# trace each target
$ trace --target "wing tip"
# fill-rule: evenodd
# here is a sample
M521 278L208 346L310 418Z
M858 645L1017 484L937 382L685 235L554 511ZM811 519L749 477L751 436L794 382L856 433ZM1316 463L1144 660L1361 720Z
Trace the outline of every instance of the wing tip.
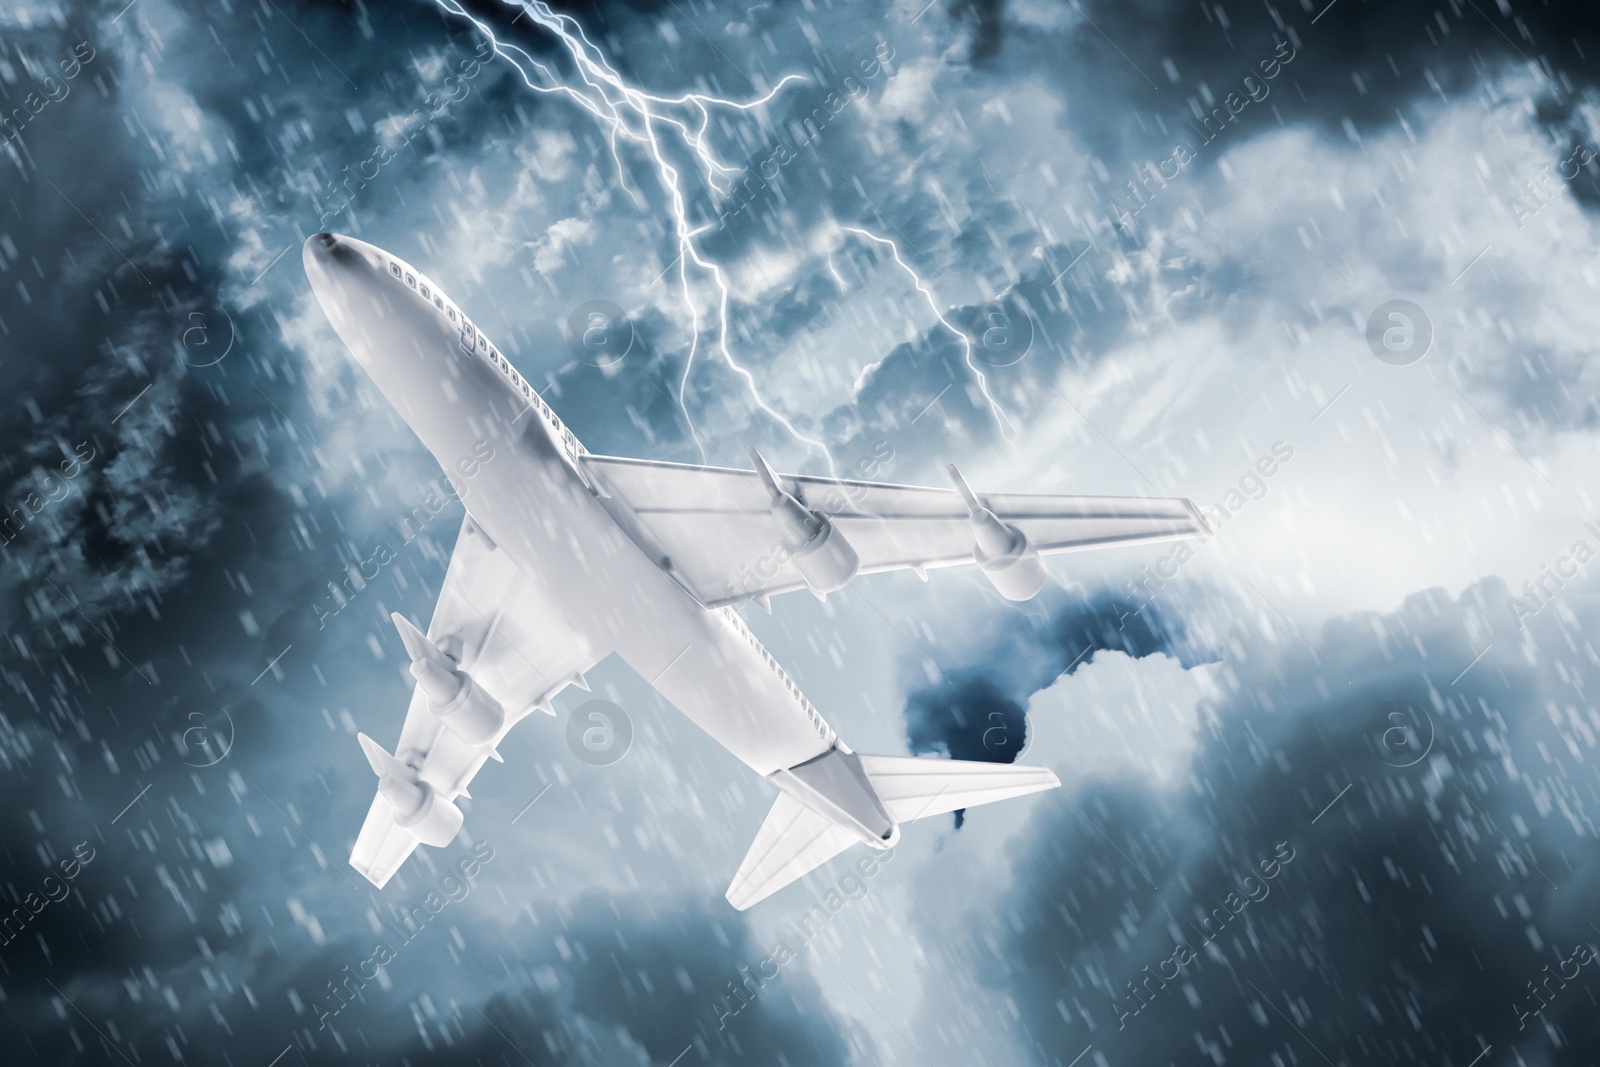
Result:
M385 875L375 867L363 865L357 862L356 857L352 854L348 861L349 865L377 889L382 889L393 874L392 870Z

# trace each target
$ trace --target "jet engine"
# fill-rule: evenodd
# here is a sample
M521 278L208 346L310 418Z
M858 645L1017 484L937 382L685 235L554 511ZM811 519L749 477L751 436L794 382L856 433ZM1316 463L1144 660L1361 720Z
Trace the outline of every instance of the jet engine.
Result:
M433 642L397 612L392 617L411 660L410 670L427 697L429 711L463 742L478 747L488 742L500 732L507 718L504 707L464 671Z
M783 488L768 464L754 447L747 449L769 494L771 512L778 521L795 566L812 592L821 595L844 587L857 575L860 566L858 554L827 516L811 510Z
M975 539L973 556L981 571L997 591L1009 601L1026 601L1037 595L1048 578L1039 555L1022 531L1000 520L972 491L954 464L950 464L948 471L967 508Z
M371 767L379 777L378 793L393 810L395 823L413 835L421 843L435 847L443 847L452 841L463 824L464 815L452 801L441 796L433 786L421 780L417 769L387 752L375 741L363 733L357 736Z

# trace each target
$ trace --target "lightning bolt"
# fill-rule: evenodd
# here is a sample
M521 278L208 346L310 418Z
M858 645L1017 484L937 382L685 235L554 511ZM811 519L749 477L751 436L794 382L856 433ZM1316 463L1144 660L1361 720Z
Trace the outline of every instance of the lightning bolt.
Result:
M486 23L465 10L457 0L435 0L444 12L466 19L495 46L496 55L508 61L531 91L564 96L594 117L604 129L621 184L641 209L649 207L643 196L629 187L618 147L624 141L640 146L653 162L672 217L678 249L678 280L691 324L691 344L680 386L679 406L692 437L704 457L704 448L687 405L688 382L702 344L702 313L691 287L691 266L710 278L716 289L715 350L745 384L756 406L799 441L822 452L832 469L833 459L824 443L802 433L790 420L762 397L754 375L734 358L728 344L729 285L721 266L703 255L694 240L709 227L691 225L681 171L666 157L665 135L686 151L700 181L720 199L732 190L732 177L743 171L719 158L707 137L714 108L747 112L768 104L789 82L806 80L797 75L787 75L765 94L744 102L698 93L664 96L633 87L617 72L574 17L554 12L543 0L505 0L561 44L581 84L569 84L555 70L515 44L500 40Z
M687 404L690 376L703 346L713 351L742 380L755 406L795 439L822 454L832 475L838 477L834 458L825 443L801 432L791 420L763 397L754 374L730 350L728 317L730 289L724 267L702 252L695 239L712 227L690 223L684 173L668 156L669 147L683 154L693 175L718 201L732 192L734 179L744 171L720 158L708 136L714 110L748 112L767 106L789 83L807 81L802 75L787 74L767 92L746 101L693 92L670 96L646 92L624 79L574 17L553 11L543 0L502 0L560 44L577 78L570 83L549 65L513 43L500 40L489 25L466 10L458 0L434 0L444 12L469 21L495 47L495 54L514 67L525 86L536 93L563 96L593 117L604 130L621 186L642 211L650 207L642 194L630 187L619 147L625 142L639 147L651 161L672 221L677 247L677 278L691 330L690 345L679 387L678 407L703 459L706 452ZM1004 435L1006 422L972 359L971 340L940 314L933 297L891 241L854 226L850 230L891 247L896 262L909 273L941 323L962 339L968 361ZM714 312L702 312L692 276L709 281ZM707 319L715 323L709 330L702 328Z
M904 259L898 246L893 240L857 226L840 226L841 231L857 235L889 248L895 262L910 278L915 289L923 296L938 322L958 339L962 345L966 364L976 380L1003 439L1012 440L1006 430L1012 425L990 390L987 377L973 361L973 349L971 337L948 320L941 311L933 294L913 267Z

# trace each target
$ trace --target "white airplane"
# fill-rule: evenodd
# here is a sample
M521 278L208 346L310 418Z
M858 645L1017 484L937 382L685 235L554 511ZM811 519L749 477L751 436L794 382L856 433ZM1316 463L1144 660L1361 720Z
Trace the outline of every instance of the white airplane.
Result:
M734 908L745 909L859 842L880 851L894 846L904 822L1055 787L1059 779L1045 767L854 753L744 623L734 605L802 588L823 596L865 573L974 563L1002 595L1015 601L1034 597L1047 579L1039 554L1199 536L1208 528L1194 505L1183 499L975 494L952 465L953 490L776 474L753 449L751 471L591 455L473 322L420 271L389 253L353 238L323 233L307 239L302 256L312 291L355 359L443 467L468 510L426 635L394 614L417 683L393 756L365 734L358 738L380 783L349 862L380 889L420 843L442 848L463 826L458 798L513 725L537 708L553 716L552 699L610 653L617 654L695 724L778 789L777 799L726 894Z

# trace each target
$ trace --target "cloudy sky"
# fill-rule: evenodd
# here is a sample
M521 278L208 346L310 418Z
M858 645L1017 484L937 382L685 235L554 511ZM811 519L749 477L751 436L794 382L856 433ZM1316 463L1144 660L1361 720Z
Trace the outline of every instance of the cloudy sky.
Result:
M0 16L0 388L5 525L0 563L0 841L9 923L0 942L0 1042L14 1063L733 1064L1592 1064L1600 1047L1600 849L1596 848L1600 587L1595 337L1600 335L1600 21L1582 5L1534 2L1194 4L1162 0L597 3L550 8L449 0L143 0L72 4L13 0ZM546 719L521 724L474 786L464 834L444 851L423 849L378 893L345 864L375 785L354 736L396 737L410 688L389 611L428 618L462 517L454 505L336 614L326 592L438 478L438 466L345 353L308 289L297 250L323 228L359 236L426 269L490 334L594 452L735 465L751 443L786 470L847 473L878 456L877 478L937 485L951 460L982 490L1187 496L1220 509L1218 534L1178 558L1172 545L1053 558L1041 598L1013 606L968 571L868 577L828 600L788 596L748 619L854 749L1050 765L1063 789L916 825L871 876L849 881L844 857L744 914L721 897L774 794L613 659ZM565 722L594 697L624 709L633 745L608 767L577 759ZM569 320L594 300L623 309L633 344L614 366L578 357ZM385 924L433 892L451 899L410 941ZM726 998L783 941L795 954L742 1005ZM792 924L833 893L846 899L814 938ZM380 943L392 948L376 979L354 980Z

